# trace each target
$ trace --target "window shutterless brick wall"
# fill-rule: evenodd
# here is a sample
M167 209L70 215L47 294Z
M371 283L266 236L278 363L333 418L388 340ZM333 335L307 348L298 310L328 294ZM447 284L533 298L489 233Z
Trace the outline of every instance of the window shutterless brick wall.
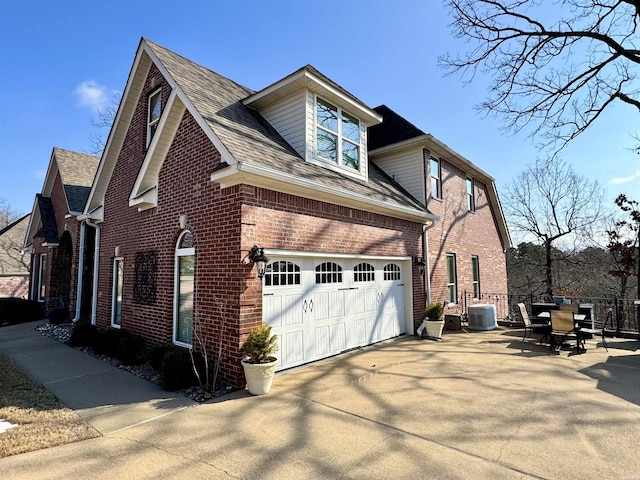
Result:
M506 260L503 246L488 197L486 185L474 178L476 208L475 212L468 212L466 200L466 173L443 159L441 159L442 191L442 199L429 198L428 205L429 210L442 218L429 232L429 259L431 275L431 299L435 302L441 302L447 298L447 286L446 253L456 253L457 269L458 299L465 292L473 293L473 273L471 256L476 255L479 259L481 292L492 293L507 293ZM427 170L430 153L425 150L424 159Z

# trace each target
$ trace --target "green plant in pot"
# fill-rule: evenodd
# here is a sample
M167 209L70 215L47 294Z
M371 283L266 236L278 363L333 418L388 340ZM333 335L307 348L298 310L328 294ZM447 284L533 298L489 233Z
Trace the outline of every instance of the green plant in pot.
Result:
M242 363L249 392L254 395L260 395L268 393L271 388L275 371L277 360L273 355L278 349L276 337L271 334L271 326L260 325L251 330L247 339L242 348L244 355Z
M438 303L429 303L425 309L425 317L424 321L426 330L427 337L438 339L440 340L445 323L443 318L444 312L444 308L442 304Z

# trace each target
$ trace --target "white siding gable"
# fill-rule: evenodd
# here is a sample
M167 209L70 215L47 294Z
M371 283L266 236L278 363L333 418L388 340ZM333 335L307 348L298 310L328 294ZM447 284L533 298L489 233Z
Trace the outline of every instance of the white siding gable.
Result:
M306 113L305 106L305 92L301 91L263 109L260 113L294 149L305 159L306 154L305 147L306 147L305 120Z
M406 150L400 152L395 152L375 157L371 159L406 190L424 205L426 205L425 182L423 160L423 152L421 148L418 149Z

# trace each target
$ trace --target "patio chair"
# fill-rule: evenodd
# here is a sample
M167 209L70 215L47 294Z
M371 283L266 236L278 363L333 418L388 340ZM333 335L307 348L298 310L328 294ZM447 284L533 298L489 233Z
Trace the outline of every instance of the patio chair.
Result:
M532 323L529 316L524 303L518 303L519 310L523 320L524 326L523 342L526 342L527 331L530 337L534 329L543 329L545 334L541 337L540 342L548 336L549 326L547 323Z
M558 308L559 310L564 311L569 311L576 314L579 313L579 305L577 304L560 304Z
M593 320L593 328L579 328L579 343L580 343L579 347L584 351L586 351L584 334L589 334L594 337L600 334L602 341L602 343L606 351L608 352L608 347L606 342L605 331L607 325L609 321L613 322L613 312L609 311L604 321Z
M575 322L573 312L560 310L551 310L550 313L551 326L550 337L550 349L553 351L557 345L561 346L569 339L574 339L576 342L576 352L580 353L580 344L578 336L575 329Z

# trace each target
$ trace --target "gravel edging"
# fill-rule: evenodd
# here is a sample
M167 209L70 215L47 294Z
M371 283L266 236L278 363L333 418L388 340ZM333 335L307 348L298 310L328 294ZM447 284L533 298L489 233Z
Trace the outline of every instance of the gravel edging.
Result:
M70 342L71 335L74 324L70 323L54 324L46 323L35 328L41 334L107 363L152 383L160 385L160 380L159 373L153 368L149 362L137 365L125 365L120 360L101 354L96 354L92 347L74 347ZM204 391L198 385L187 389L179 390L174 392L200 403L231 393L234 389L230 386L222 387L211 393Z

